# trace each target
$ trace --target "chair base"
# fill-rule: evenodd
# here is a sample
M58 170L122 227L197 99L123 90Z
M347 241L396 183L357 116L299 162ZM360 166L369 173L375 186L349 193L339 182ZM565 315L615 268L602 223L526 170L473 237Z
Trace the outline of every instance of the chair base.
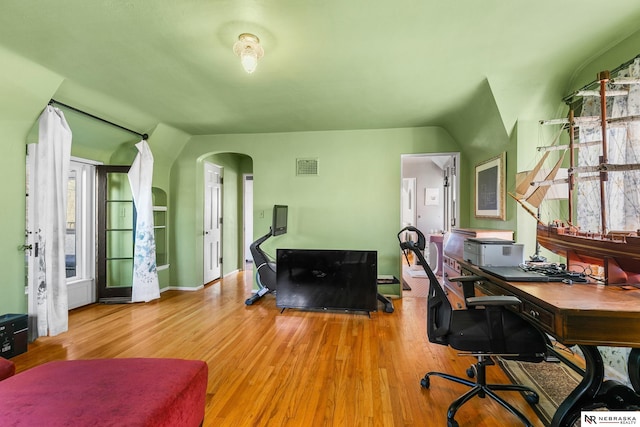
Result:
M440 377L461 384L471 387L471 389L452 402L447 411L447 427L458 427L458 423L454 419L456 413L460 407L476 395L481 398L488 396L494 400L522 421L525 426L529 427L533 427L529 420L518 410L495 393L493 391L517 391L525 393L525 398L529 403L534 404L538 402L539 398L538 394L530 388L522 385L506 384L487 384L485 374L487 364L494 364L491 360L481 358L477 363L473 365L476 375L476 381L471 381L455 376L439 372L428 372L420 382L423 388L429 388L430 384L430 377L435 376Z

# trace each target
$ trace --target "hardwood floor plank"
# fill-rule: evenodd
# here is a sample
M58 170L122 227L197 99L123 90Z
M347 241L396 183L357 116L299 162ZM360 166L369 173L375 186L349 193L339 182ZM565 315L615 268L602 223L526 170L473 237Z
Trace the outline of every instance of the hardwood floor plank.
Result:
M459 357L450 348L428 343L425 330L426 299L409 297L394 301L395 313L374 312L370 314L287 310L282 313L275 305L274 295L267 295L253 306L244 306L244 300L249 296L251 285L242 271L195 292L166 291L159 300L145 304L93 305L70 312L70 331L56 337L42 337L29 346L28 352L14 358L18 373L51 360L136 357L169 357L205 360L209 367L205 426L446 426L446 412L450 402L466 391L465 387L435 377L429 390L422 389L418 382L428 370L436 370L464 376L473 358ZM518 421L490 399L474 399L461 408L456 417L461 426L485 426L518 425ZM538 427L543 425L521 395L509 392L507 396ZM496 367L487 369L488 381L509 382L503 372Z

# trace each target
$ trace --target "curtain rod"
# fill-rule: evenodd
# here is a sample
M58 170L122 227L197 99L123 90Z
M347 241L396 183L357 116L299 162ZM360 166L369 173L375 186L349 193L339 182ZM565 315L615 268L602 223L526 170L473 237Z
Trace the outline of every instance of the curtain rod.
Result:
M562 99L566 104L570 104L573 97L579 92L585 90L599 82L600 80L596 79L577 90L566 96ZM640 54L629 60L610 71L612 75L618 72L632 64L636 59L640 59Z
M76 108L56 100L52 98L49 102L48 105L56 104L63 107L91 118L120 129L139 136L146 141L148 138L148 134L144 133L140 133L107 120L92 114Z

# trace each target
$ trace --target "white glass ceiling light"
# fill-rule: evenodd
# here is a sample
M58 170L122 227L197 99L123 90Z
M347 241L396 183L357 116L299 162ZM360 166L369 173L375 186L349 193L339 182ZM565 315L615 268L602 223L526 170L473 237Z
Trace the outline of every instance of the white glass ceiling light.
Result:
M242 65L246 72L250 74L254 72L257 66L258 60L264 55L264 51L260 44L259 38L253 34L243 33L238 36L238 41L234 44L233 49L234 53L240 57Z

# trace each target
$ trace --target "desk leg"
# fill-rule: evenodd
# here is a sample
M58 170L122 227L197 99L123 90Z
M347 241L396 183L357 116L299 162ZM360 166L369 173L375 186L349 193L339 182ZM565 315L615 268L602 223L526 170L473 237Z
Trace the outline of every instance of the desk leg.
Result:
M570 427L580 416L581 409L590 406L594 402L602 384L604 379L604 366L602 358L596 346L591 346L579 345L585 357L586 367L584 378L580 383L561 404L552 419L551 426L556 427Z
M632 348L629 355L628 360L628 373L630 381L636 393L640 393L640 349L636 348Z
M574 421L579 419L581 410L592 410L598 408L607 408L611 410L638 410L640 406L640 395L628 387L614 380L604 381L604 363L596 346L589 346L579 345L585 357L586 367L584 378L575 390L573 390L557 410L552 421L551 425L555 427L567 427L572 426ZM640 349L632 349L628 363L630 380L635 389L640 386Z

